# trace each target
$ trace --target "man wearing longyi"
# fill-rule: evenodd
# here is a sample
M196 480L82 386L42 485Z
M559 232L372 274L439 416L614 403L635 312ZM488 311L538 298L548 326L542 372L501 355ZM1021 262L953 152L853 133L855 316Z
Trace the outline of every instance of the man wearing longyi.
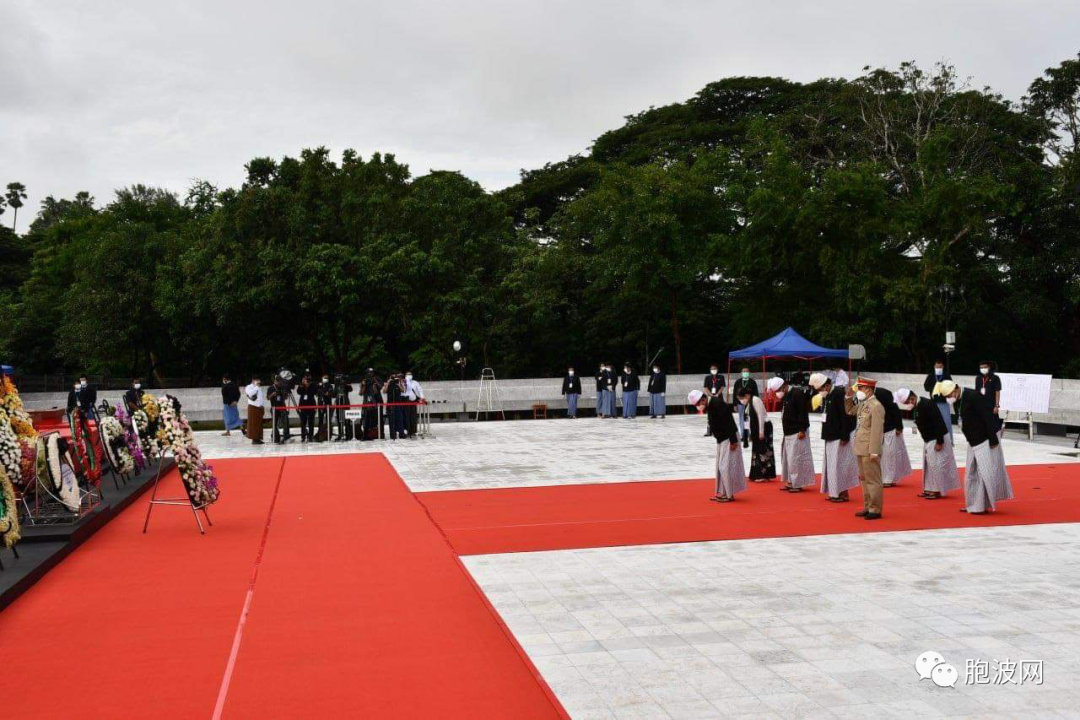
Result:
M847 390L845 401L845 411L850 415L856 416L858 421L853 448L858 462L859 480L862 487L864 500L864 509L855 514L869 521L881 518L883 498L881 466L880 462L883 450L885 413L885 408L875 396L876 381L860 377L853 386Z

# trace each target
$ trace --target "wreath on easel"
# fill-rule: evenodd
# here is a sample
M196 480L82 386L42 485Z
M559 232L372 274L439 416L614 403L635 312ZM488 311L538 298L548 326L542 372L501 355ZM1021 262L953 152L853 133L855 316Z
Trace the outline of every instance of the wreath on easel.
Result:
M202 506L214 503L218 500L220 493L218 482L211 466L202 459L201 453L196 445L193 432L186 418L181 411L179 401L174 397L165 394L159 401L160 420L159 437L163 445L172 451L187 493L193 505Z
M135 462L129 450L126 438L126 430L120 420L114 416L106 416L101 420L100 427L103 444L107 458L116 471L123 475L132 474L135 470Z
M88 486L101 488L103 453L97 432L83 416L78 408L72 410L69 416L69 425L71 432L71 441L76 461L80 467L81 473Z

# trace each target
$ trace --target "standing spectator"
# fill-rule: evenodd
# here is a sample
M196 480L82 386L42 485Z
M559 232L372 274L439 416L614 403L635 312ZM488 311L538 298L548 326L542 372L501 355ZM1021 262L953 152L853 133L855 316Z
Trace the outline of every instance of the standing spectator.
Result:
M424 398L422 387L419 382L415 380L411 370L407 370L405 374L404 383L404 396L406 402L414 403L423 402ZM418 409L417 405L409 405L404 408L405 412L406 428L410 439L416 439L418 428Z
M944 361L940 359L935 360L933 369L924 380L924 389L930 396L942 417L947 428L950 441L953 441L952 420L952 408L945 398L934 394L936 385L946 380L951 380L951 374L945 370Z
M381 411L379 406L383 404L382 382L375 373L374 369L369 367L359 385L361 396L361 403L366 406L362 409L362 418L360 440L373 440L383 437L383 431L380 423Z
M144 394L142 387L142 382L141 378L133 378L130 389L125 392L124 401L130 414L141 408L142 398Z
M320 408L318 412L318 429L316 435L316 440L320 442L324 442L328 440L330 435L329 422L329 410L328 406L333 404L335 400L335 388L328 375L324 374L318 387L318 392L317 397Z
M238 408L238 403L240 399L240 391L237 384L232 380L229 374L224 374L222 381L223 423L225 429L224 436L230 436L233 429L237 429L241 427L241 423Z
M760 393L756 382L751 376L750 369L744 366L741 370L740 376L733 384L733 397L737 398L742 396L743 390L748 388L752 397L757 397ZM750 406L737 401L736 406L738 410L738 423L743 447L749 447L749 433L746 428L745 418Z
M995 364L990 361L980 362L979 373L976 379L975 389L979 392L981 400L994 419L995 425L994 432L1000 436L1003 426L1000 409L1000 399L1002 384L995 371Z
M563 379L561 393L566 397L567 405L567 417L574 420L577 416L577 409L578 403L582 390L580 378L576 377L574 368L571 365L568 369L566 374Z
M640 390L640 380L629 361L624 364L623 372L620 376L620 381L622 388L623 412L622 417L625 419L636 419L638 394Z
M713 364L710 368L709 374L705 376L703 383L703 387L706 397L712 397L723 396L725 384L725 378L719 374L719 365ZM707 421L707 426L705 436L711 435L711 429ZM708 413L706 417L708 421Z
M597 372L596 379L596 413L597 417L603 419L607 408L606 397L606 389L604 373L605 366L601 364Z
M405 384L403 374L393 372L384 385L383 390L386 398L389 421L390 438L395 441L399 436L404 439L407 435L405 416L401 403L405 395Z
M273 413L272 434L272 439L275 444L282 444L288 441L291 436L289 425L289 417L288 404L291 393L286 379L279 374L275 378L267 394Z
M69 391L66 406L67 414L70 416L75 409L81 409L80 394L80 385L77 379L73 384L73 389Z
M315 440L315 417L316 411L315 407L319 404L320 394L318 387L312 382L310 376L304 375L297 389L298 412L301 428L301 443Z
M649 379L647 388L650 398L650 418L654 419L658 417L663 420L666 416L666 374L662 372L659 365L654 364Z
M256 445L263 444L263 423L266 401L265 392L261 385L261 381L257 376L253 376L251 382L244 390L248 401L247 412L247 436Z

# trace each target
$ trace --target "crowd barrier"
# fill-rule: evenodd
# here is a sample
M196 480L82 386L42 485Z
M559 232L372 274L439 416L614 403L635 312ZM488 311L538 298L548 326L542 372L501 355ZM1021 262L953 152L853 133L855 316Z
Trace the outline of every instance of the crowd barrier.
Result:
M356 438L355 425L360 422L363 433L363 409L376 408L376 439L388 439L384 428L390 421L390 414L387 409L397 407L417 409L416 436L423 438L435 438L431 428L430 404L423 400L410 402L396 402L341 404L336 403L313 405L294 405L270 406L272 439L278 437L277 423L279 414L294 411L309 411L317 413L316 435L321 434L325 423L326 441L351 439L345 429L347 424L355 426L351 437ZM333 434L335 427L338 432Z

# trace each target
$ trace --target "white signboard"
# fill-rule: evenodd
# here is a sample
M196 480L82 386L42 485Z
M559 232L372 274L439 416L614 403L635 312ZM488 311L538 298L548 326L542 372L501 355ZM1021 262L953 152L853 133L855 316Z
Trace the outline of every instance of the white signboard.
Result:
M997 373L1002 383L1000 406L1002 410L1029 413L1049 413L1049 406L1052 375L1008 373Z
M362 419L363 409L346 409L344 412L344 418L348 420L358 420Z

